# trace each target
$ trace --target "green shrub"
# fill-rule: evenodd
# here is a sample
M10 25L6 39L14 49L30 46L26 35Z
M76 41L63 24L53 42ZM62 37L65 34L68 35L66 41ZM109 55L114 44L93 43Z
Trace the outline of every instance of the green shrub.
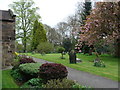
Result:
M14 66L19 63L19 58L15 58L14 60L13 58L12 65Z
M57 51L59 54L60 52L62 56L60 57L61 59L65 59L65 57L63 57L63 55L67 54L63 51L65 51L65 48L63 47L59 47L61 46L57 47Z
M25 76L21 73L19 68L20 62L20 57L16 57L13 61L12 63L13 69L12 67L11 76L16 80L14 81L20 82L21 82L21 83L26 81L26 80Z
M25 79L24 75L21 74L19 69L15 69L11 71L11 76L16 80L14 81L22 82L26 81L26 77Z
M16 55L13 60L11 64L12 64L13 68L11 69L15 70L13 69L18 69L18 68L20 64L20 60L21 58L17 52L15 52L15 56Z
M27 63L25 64L21 64L19 67L19 68L23 75L25 75L25 76L29 81L29 79L38 77L38 74L39 70L38 70L41 64L39 63Z
M32 50L31 54L35 54L37 52L33 51Z
M18 68L20 64L19 59L14 59L12 63L13 68L12 69L12 70L17 69L18 69Z
M46 81L52 79L62 79L66 77L67 77L68 73L68 72L65 66L61 64L53 63L44 63L46 64L42 64L40 67L39 72L39 77Z
M81 90L92 90L92 88L87 86L81 85L77 83L76 83L71 87L74 88L81 88Z
M76 83L74 81L66 79L65 77L64 79L60 80L62 79L59 79L55 80L57 79L49 80L45 85L44 83L43 88L72 88L72 86Z
M61 46L57 47L57 52L60 53L64 52L65 50L65 48L63 47L59 47Z
M99 67L106 67L104 63L104 61L103 63L100 59L100 61L94 61L94 66Z
M42 42L44 43L40 43L38 46L36 51L37 51L42 54L44 53L48 53L53 52L54 48L54 45L48 42Z
M27 81L27 82L23 84L20 88L42 88L42 79L38 78L34 78Z
M76 83L71 87L74 88L81 88L81 85L77 83Z

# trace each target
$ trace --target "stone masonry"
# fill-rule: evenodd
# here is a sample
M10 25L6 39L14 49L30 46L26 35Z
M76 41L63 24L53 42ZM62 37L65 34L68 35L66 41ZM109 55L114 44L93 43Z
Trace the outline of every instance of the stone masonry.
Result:
M1 13L0 18L0 53L2 57L0 59L3 59L1 60L0 60L2 64L2 68L7 67L5 66L10 66L14 56L15 48L15 14L14 16L11 10L6 11L4 10L0 10L0 15Z

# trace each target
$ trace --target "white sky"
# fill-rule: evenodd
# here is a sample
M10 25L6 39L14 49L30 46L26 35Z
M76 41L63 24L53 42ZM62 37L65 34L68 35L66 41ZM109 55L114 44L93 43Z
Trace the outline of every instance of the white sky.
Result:
M34 0L38 3L35 4L40 7L40 14L42 18L43 23L45 23L51 26L55 26L58 22L62 21L68 16L71 14L73 14L75 9L75 3L76 5L77 1L81 1L79 0Z
M42 18L42 23L44 24L51 25L49 26L53 27L59 22L64 21L64 19L65 19L70 15L74 14L77 2L80 1L78 2L82 1L81 2L85 0L32 0L35 2L36 6L40 8L39 12L38 12ZM16 0L0 0L0 10L7 10L9 9L8 5L11 4L12 4L13 1L18 1ZM97 0L93 0L95 1Z

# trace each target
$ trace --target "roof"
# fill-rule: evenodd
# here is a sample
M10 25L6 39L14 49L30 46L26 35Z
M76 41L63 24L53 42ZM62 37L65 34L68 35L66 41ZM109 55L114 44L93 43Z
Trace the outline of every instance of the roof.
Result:
M0 21L13 21L11 22L15 21L16 14L15 16L12 11L9 9L8 11L6 10L0 10Z

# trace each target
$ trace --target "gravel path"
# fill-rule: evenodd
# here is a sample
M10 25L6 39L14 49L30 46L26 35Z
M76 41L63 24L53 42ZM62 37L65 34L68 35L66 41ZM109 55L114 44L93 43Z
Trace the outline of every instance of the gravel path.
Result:
M72 80L74 80L83 85L90 86L94 88L115 88L112 90L115 90L116 87L117 89L120 84L120 82L118 86L118 82L112 80L99 76L91 74L86 72L80 71L67 67L68 73L68 78ZM41 59L33 58L36 62L44 63L49 62L47 63L51 63L53 62L46 61Z

